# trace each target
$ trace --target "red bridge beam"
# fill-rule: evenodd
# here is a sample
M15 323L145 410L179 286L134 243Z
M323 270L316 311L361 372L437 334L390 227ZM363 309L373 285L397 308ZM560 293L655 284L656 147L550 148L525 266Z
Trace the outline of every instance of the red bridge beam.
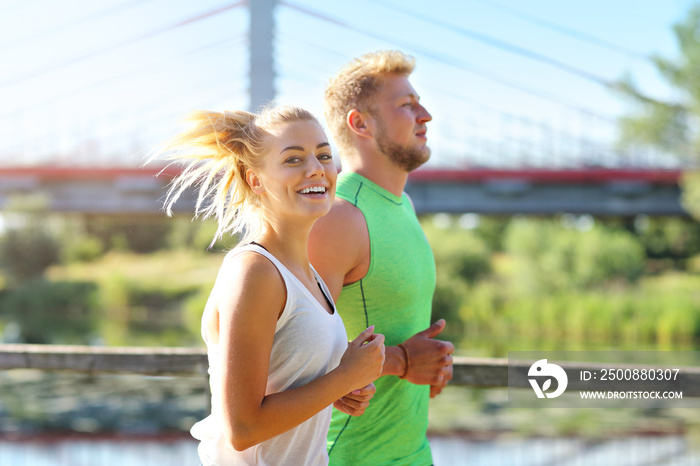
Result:
M680 203L679 170L629 168L625 169L611 169L595 168L553 170L541 169L435 169L423 168L411 173L406 189L419 214L438 212L500 214L527 214L548 215L560 213L588 213L596 215L687 215ZM49 210L61 212L162 215L162 201L167 183L181 170L177 167L115 168L105 167L8 167L0 168L0 209L23 196L42 196ZM193 213L195 196L186 192L175 206L176 212L186 214Z
M637 181L658 184L677 184L682 173L682 170L652 169L604 169L600 168L566 169L551 170L547 169L489 169L485 168L463 169L426 169L418 169L410 174L410 180L416 182L482 182L489 179L510 179L525 180L537 183L567 182L574 183L604 183L612 181ZM136 168L116 167L42 167L0 167L0 178L32 177L44 180L106 180L124 177L154 177L162 171L161 176L167 180L179 173L180 169L173 166L165 168L155 167Z
M682 174L682 170L650 169L605 169L601 168L565 169L488 169L484 168L464 169L426 169L417 170L411 173L409 179L415 183L428 182L451 182L466 183L497 179L506 180L511 179L529 181L533 183L561 183L592 184L607 183L613 181L635 181L669 185L677 184Z

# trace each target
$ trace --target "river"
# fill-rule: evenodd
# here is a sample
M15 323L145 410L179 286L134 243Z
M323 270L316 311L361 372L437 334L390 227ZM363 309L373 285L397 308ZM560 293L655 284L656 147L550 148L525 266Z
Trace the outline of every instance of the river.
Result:
M436 466L609 466L647 466L651 465L700 466L700 451L694 451L683 436L659 436L647 437L637 436L599 441L571 438L507 438L495 440L478 440L455 437L431 437L434 461ZM48 436L13 441L8 439L0 440L0 465L17 466L195 466L199 464L196 449L196 441L183 435L168 437L137 438L119 436L111 437L79 438Z

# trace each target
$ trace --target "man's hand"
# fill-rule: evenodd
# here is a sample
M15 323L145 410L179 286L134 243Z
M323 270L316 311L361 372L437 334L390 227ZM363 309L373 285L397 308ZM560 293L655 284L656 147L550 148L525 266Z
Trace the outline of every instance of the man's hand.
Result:
M374 395L376 391L376 387L372 383L362 388L354 391L334 402L333 406L340 411L353 416L361 416L369 405L369 401Z
M445 385L452 379L452 368L454 345L449 342L433 339L445 329L445 319L440 319L427 329L416 334L403 343L410 358L410 362L405 379L412 383L431 386L430 395L433 397L440 394Z
M441 393L443 389L452 378L453 376L453 366L451 361L450 364L444 367L442 377L441 383L437 384L432 384L430 390L430 397L433 398Z

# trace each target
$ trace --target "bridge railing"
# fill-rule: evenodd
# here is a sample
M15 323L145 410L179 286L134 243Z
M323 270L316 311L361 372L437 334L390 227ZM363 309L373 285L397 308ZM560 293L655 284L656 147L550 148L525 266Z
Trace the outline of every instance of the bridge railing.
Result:
M197 348L131 347L108 347L8 344L0 346L0 370L17 369L35 369L47 371L66 371L92 374L111 373L139 374L146 376L198 376L207 377L208 364L206 350ZM508 359L455 357L452 385L475 387L508 388L531 388L526 376L532 362L507 361ZM700 397L700 367L694 368L684 368L672 387L682 392L684 397ZM570 374L576 374L580 371L593 372L607 366L597 362L557 362ZM610 383L598 380L590 380L585 382L585 390L610 390ZM636 382L634 388L638 390L659 390L659 382L654 380ZM617 364L616 368L634 368L639 366Z

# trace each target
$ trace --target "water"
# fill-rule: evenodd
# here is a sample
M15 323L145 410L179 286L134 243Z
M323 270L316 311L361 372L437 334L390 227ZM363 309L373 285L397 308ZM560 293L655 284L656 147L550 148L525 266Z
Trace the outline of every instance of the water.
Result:
M573 466L640 466L645 465L700 466L700 451L694 451L682 436L633 437L590 442L584 439L566 438L540 439L536 438L524 439L510 438L486 441L453 437L431 437L435 466L541 466L550 465ZM68 437L48 438L18 441L0 440L0 465L25 466L194 466L199 464L196 449L196 441L183 435L175 438L154 438L150 439L118 437L72 439Z
M206 379L202 377L146 377L130 375L88 375L21 370L0 372L0 466L198 466L197 443L186 433L191 425L206 414ZM629 409L567 410L517 410L507 408L507 389L475 389L464 387L447 387L440 396L431 401L430 415L431 441L436 466L595 466L675 466L700 465L700 411L693 409L644 412ZM57 436L46 432L63 432Z
M0 441L0 465L25 466L170 466L199 465L195 440L184 438L177 440L144 440L121 438L110 438L73 440L66 438L64 439L44 439L37 441Z
M432 438L434 462L436 466L613 466L645 466L654 465L677 466L700 466L700 451L694 450L683 437L674 436L666 437L633 437L591 442L581 438L525 439L508 439L482 442L468 441L457 438Z

